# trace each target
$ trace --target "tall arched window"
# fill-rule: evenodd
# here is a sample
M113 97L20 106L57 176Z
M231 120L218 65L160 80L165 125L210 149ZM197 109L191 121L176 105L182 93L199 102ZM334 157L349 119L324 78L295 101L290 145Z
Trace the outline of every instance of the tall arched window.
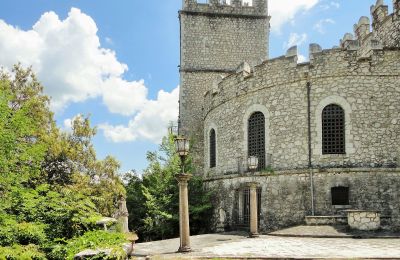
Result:
M256 169L260 170L264 169L266 164L265 161L265 118L263 112L254 112L248 120L248 156L257 156L259 161L258 168Z
M216 167L216 134L214 129L211 129L209 139L209 145L210 153L209 151L210 159L210 168L212 168Z
M322 114L322 154L346 154L345 145L345 113L342 107L338 105L334 104L330 104L323 109Z

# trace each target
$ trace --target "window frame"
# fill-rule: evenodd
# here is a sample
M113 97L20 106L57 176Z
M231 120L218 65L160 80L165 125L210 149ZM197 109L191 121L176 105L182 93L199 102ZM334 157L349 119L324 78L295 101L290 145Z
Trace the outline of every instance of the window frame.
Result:
M321 118L321 123L322 147L321 147L323 155L346 155L346 114L344 109L340 105L332 103L327 105L322 109Z
M257 156L259 163L257 169L259 171L266 168L266 138L265 134L266 130L265 124L266 118L264 114L260 111L254 111L249 117L247 121L247 142L248 152L247 157L253 156ZM252 122L252 120L255 121L256 122Z
M211 128L210 132L209 130L209 166L211 169L217 167L217 151L216 146L217 148L216 132L214 128Z

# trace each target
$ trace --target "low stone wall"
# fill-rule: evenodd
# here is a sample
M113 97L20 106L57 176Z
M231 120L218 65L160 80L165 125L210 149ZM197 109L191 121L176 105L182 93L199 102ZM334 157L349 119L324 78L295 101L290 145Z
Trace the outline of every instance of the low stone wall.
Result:
M309 170L294 170L292 171L281 171L266 173L251 173L226 175L205 180L205 186L214 191L216 196L213 200L215 211L213 218L214 229L223 227L227 230L237 230L243 207L243 190L248 182L259 182L261 205L259 227L260 232L265 233L287 227L305 224L307 216L312 216L311 190L310 186L311 182ZM389 225L393 229L400 229L399 219L400 215L400 192L400 169L326 169L313 171L314 181L314 200L315 216L341 216L346 219L346 209L350 208L374 211L379 211L387 218L382 220L384 226ZM331 187L344 186L349 188L349 205L340 207L332 204ZM326 224L337 223L347 224L342 218L317 220L315 217L314 220L309 219L309 223L317 225L324 221Z
M347 213L348 224L352 230L353 229L365 231L371 231L380 229L381 225L381 221L380 219L381 213L376 211L351 210L348 210Z

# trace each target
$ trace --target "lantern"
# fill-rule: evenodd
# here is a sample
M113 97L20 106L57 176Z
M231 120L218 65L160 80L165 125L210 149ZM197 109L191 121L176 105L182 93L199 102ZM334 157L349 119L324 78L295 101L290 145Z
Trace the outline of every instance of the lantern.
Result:
M256 170L258 166L258 157L254 156L250 156L248 159L248 166L250 170Z
M177 152L179 156L183 157L188 155L189 151L189 140L186 138L182 136L179 136L174 139L176 151Z

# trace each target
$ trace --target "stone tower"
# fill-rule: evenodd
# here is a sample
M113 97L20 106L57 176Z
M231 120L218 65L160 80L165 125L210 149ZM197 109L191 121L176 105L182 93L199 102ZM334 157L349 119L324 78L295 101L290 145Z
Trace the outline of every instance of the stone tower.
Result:
M197 168L195 172L201 172L204 164L203 156L204 152L203 143L204 136L203 123L203 102L204 94L208 91L212 91L213 85L217 80L235 71L242 62L246 62L251 65L256 65L268 58L269 29L268 0L254 0L251 5L243 4L241 0L232 0L228 5L226 0L210 0L206 3L199 3L195 0L183 0L183 7L179 13L181 33L180 46L181 55L180 66L180 128L191 138L193 145L191 149L194 164Z

